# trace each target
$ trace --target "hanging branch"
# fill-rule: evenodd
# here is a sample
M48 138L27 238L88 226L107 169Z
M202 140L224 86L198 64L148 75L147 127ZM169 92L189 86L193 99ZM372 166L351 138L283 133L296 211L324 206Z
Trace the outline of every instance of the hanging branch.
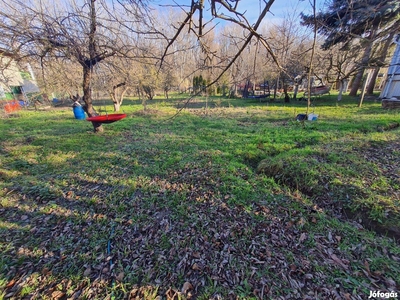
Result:
M274 61L280 70L283 70L282 66L279 63L277 58L270 47L268 43L257 31L257 30L266 14L274 2L274 0L270 0L265 7L263 11L260 15L257 21L253 27L249 26L249 27L243 25L246 29L250 31L249 35L248 35L240 49L237 52L233 58L214 80L208 84L205 88L206 89L218 82L225 73L233 65L243 52L251 41L253 37L257 37L258 39L271 55ZM200 94L200 91L194 95L188 98L184 104L172 118L173 118L181 112L192 99Z
M310 1L313 11L314 24L313 35L313 41L311 55L308 73L308 80L307 89L308 93L307 102L307 106L306 115L308 115L311 104L311 77L313 73L313 62L315 51L316 46L317 30L316 8L316 0L313 0L313 2Z
M161 58L160 69L162 65L169 49L172 45L177 39L181 33L184 28L188 23L191 19L195 12L196 8L192 5L191 11L188 14L187 12L187 16L184 21L183 21L173 37L168 43L163 54Z
M222 0L212 1L212 7L211 9L213 17L237 24L249 32L245 42L246 47L253 37L257 38L271 56L277 66L281 71L283 69L269 44L265 38L260 34L257 31L262 21L271 7L275 0L269 0L266 4L263 10L259 16L254 26L250 25L244 14L237 11L237 7L238 1L235 1L235 7ZM164 60L170 47L175 42L185 26L189 24L189 30L191 30L192 18L197 9L201 9L204 1L200 0L200 3L196 2L192 0L191 8L186 17L176 32L173 38L169 41L167 46L161 59L161 65ZM237 16L237 19L222 14L218 14L215 7L216 2L223 6L227 11ZM240 55L235 55L234 59L229 64L212 84L214 84L224 74ZM202 30L203 25L200 21L199 33L195 35L200 39L203 34ZM239 54L244 50L243 47Z

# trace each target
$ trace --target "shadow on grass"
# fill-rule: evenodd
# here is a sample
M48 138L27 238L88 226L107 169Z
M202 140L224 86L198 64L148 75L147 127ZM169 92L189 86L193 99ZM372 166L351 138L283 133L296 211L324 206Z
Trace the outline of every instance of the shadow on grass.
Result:
M42 294L55 297L57 291L68 297L104 298L113 295L121 299L132 297L151 299L151 293L178 299L178 290L183 295L209 299L244 297L275 298L297 294L304 297L311 292L321 298L367 294L370 289L392 289L389 278L398 276L398 262L389 256L395 250L383 245L386 241L376 237L377 242L365 241L366 233L345 223L332 226L333 220L313 204L304 204L302 197L293 199L269 179L244 168L267 156L277 160L282 154L293 154L291 160L283 161L289 179L298 176L306 184L313 179L317 189L323 170L310 176L307 163L297 169L287 163L310 159L310 151L329 140L316 124L312 131L290 123L281 125L282 115L255 109L248 115L244 107L241 112L233 111L215 118L201 118L188 114L180 116L170 122L157 122L157 118L138 117L125 120L123 124L110 125L102 136L86 132L91 123L67 120L63 114L51 116L42 115L29 116L24 120L14 121L1 126L15 132L2 140L2 178L7 189L2 191L0 236L2 241L1 284L6 293L15 292L16 299L23 294L37 298ZM373 259L377 252L379 257L387 257L388 268L372 284L364 270L364 261ZM344 249L365 242L368 249L356 256ZM330 145L314 164L322 168L332 149ZM342 136L355 131L350 127L338 127ZM332 168L339 162L345 166L348 162L338 159L324 165ZM340 147L353 148L350 141L339 141ZM289 118L291 109L282 113ZM348 154L337 151L342 159ZM362 120L362 126L367 126L369 120Z
M313 227L314 220L324 218L314 208L298 204L295 210L290 201L282 197L275 197L251 203L251 209L233 203L229 206L229 198L216 196L215 191L202 184L193 190L186 191L188 174L184 172L171 181L153 178L153 194L142 190L110 191L115 187L104 185L96 186L91 182L79 182L81 195L73 190L67 196L45 202L27 197L23 200L11 199L13 207L2 207L2 214L6 230L0 230L3 240L7 241L7 247L2 256L2 273L9 287L4 290L18 298L22 295L38 298L44 295L51 297L55 296L96 298L110 296L125 298L134 295L147 299L152 299L147 293L166 295L168 299L175 299L179 295L212 297L219 288L224 296L228 291L237 295L258 295L267 284L277 290L268 290L268 296L277 297L285 289L292 289L306 279L308 274L319 277L315 270L325 270L324 276L332 270L339 272L343 267L330 265L330 255L312 251L315 240L303 226ZM192 183L199 182L205 170L197 170L191 174ZM319 247L333 247L333 243L318 239ZM360 294L365 293L357 283L349 286ZM322 297L330 297L330 289L317 293ZM295 261L300 262L295 271L287 265ZM327 285L320 277L315 284ZM313 290L314 282L310 282L306 290ZM342 287L337 293L345 294L347 289ZM336 255L345 255L337 248ZM334 234L344 235L338 231ZM276 269L282 270L278 275Z

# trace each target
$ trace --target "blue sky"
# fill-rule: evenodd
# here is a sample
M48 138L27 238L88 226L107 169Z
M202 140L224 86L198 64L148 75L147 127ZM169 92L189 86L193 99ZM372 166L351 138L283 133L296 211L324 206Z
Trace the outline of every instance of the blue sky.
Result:
M296 15L302 12L307 14L311 14L312 12L310 0L275 0L271 8L270 13L268 13L265 19L276 23L280 22L284 17L285 15L295 13ZM260 0L243 0L239 2L239 8L238 10L242 12L246 11L245 15L251 22L255 22L255 21L259 14L260 10ZM182 5L190 5L191 1L189 0L153 0L153 4L166 5L171 5L175 3ZM324 4L326 0L316 0L317 5L317 11L323 8ZM265 1L261 0L262 4Z

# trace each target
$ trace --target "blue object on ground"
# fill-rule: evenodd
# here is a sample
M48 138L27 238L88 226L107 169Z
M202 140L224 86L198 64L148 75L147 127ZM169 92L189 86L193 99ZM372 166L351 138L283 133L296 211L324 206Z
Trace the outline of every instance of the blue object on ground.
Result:
M74 114L75 118L81 120L86 118L85 113L85 112L81 106L74 106L73 109Z

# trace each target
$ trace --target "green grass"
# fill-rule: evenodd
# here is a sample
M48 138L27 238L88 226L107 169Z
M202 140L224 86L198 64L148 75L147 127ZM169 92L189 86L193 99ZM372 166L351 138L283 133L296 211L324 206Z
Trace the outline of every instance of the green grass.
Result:
M318 121L301 124L294 119L297 114L305 112L305 102L287 103L213 97L195 99L177 114L185 100L182 95L148 101L148 112L143 112L140 100L126 99L122 109L129 117L105 127L104 134L93 134L90 122L75 120L71 108L48 111L23 111L0 120L0 271L0 297L33 298L76 297L102 299L106 297L152 299L158 297L212 299L233 297L247 299L288 297L301 298L308 294L321 299L335 296L367 298L370 290L394 291L399 283L400 273L398 241L400 225L399 208L399 111L382 109L379 101L365 100L362 108L357 108L357 99L346 97L338 103L334 95L314 99L312 108L319 116ZM106 101L99 104L111 112L111 104Z

